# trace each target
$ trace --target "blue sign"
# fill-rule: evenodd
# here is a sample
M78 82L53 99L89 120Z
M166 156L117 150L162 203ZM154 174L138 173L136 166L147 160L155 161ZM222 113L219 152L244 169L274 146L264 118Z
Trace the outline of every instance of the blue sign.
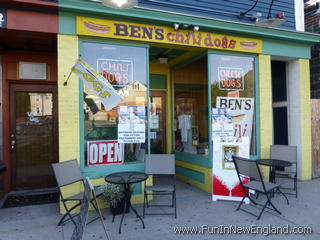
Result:
M7 17L6 10L4 9L0 9L0 28L6 28L7 21Z

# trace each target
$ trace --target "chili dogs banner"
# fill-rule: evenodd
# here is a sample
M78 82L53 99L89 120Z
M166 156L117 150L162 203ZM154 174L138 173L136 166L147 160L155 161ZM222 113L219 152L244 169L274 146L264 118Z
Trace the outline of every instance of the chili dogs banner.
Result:
M103 104L106 110L110 110L122 101L123 98L120 96L108 81L104 79L104 77L97 73L89 64L84 61L80 59L79 59L76 64L72 67L72 71L79 76L80 79L83 80L84 84L95 93L95 95L99 97L100 100Z
M135 23L93 18L83 17L77 16L77 34L81 35L103 37L121 39L140 41L172 44L207 48L234 51L256 53L262 53L262 41L257 39L247 38L204 32L197 32L185 30L181 30L175 31L172 27L168 27Z

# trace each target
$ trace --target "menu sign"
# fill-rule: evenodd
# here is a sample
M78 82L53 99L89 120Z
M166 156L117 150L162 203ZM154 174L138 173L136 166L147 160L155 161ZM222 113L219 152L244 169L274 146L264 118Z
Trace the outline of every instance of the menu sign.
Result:
M220 67L218 69L219 85L219 89L222 90L244 90L244 83L243 70L242 68Z

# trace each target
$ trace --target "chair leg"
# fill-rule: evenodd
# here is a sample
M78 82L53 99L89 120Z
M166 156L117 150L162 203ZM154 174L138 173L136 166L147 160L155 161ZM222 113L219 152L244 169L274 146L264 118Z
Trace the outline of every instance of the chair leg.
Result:
M243 203L245 198L247 197L245 196L244 196L241 201L236 210L237 211L238 211Z
M146 197L146 193L144 190L144 196L143 209L143 219L145 216L145 211Z
M177 218L176 204L176 191L174 191L174 202L175 214L175 218Z
M287 202L287 205L289 205L289 201L287 197L280 189L279 187L277 190L281 195L283 195Z
M66 212L60 220L57 225L58 226L59 226L66 221L67 221L66 219L64 222L64 220L68 215L69 217L68 221L69 220L73 220L72 221L76 226L76 224L71 214L71 211L77 207L80 206L81 202L80 202L69 209L68 209L66 204L65 201L62 201L63 204L66 211Z

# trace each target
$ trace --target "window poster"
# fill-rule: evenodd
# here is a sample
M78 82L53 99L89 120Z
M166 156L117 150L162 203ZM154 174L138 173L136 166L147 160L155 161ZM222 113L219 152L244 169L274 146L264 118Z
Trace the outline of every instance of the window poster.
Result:
M103 140L99 141L88 141L87 144L87 165L89 166L110 165L119 164L123 164L124 162L124 144L120 143L116 140Z
M213 188L212 199L213 201L220 200L226 200L241 201L244 195L243 191L240 184L239 179L236 172L234 164L232 160L232 155L235 155L247 158L249 158L250 144L249 137L245 136L247 137L242 137L240 141L238 141L234 138L229 138L225 141L221 141L220 137L215 137L213 141L213 176L212 181ZM250 180L244 176L243 180L244 184Z
M212 108L212 137L213 139L217 137L219 137L221 142L225 142L227 138L233 138L234 131L233 126L232 119L231 110L226 108Z
M219 89L221 90L225 90L229 91L232 90L236 90L240 91L244 90L244 72L242 68L226 67L218 67L218 71Z
M243 137L249 137L249 141L251 141L252 128L253 124L254 104L254 98L244 98L224 97L217 97L216 106L216 108L225 108L230 109L230 113L232 117L233 128L234 130L234 134L233 134L236 139L239 140Z
M145 143L145 119L146 115L145 106L133 105L128 105L124 106L120 106L119 109L119 113L118 136L118 141L121 143Z

